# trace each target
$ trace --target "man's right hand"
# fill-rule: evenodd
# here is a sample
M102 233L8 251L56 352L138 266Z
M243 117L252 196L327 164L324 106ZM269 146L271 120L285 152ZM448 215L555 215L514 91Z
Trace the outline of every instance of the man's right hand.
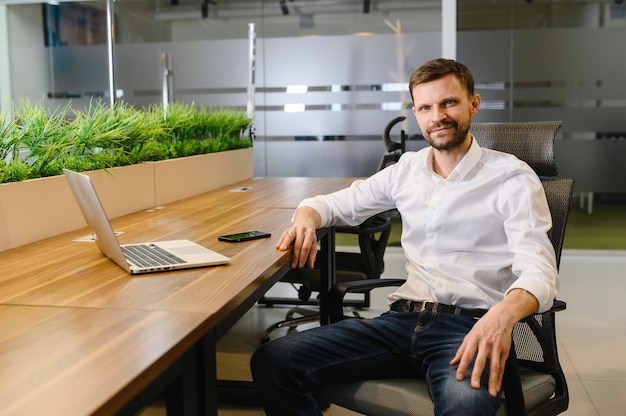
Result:
M304 267L313 268L317 252L317 236L316 231L319 227L321 223L321 218L318 212L311 208L307 207L301 207L295 213L293 225L283 232L276 246L277 250L286 251L293 243L293 252L290 268L302 268Z

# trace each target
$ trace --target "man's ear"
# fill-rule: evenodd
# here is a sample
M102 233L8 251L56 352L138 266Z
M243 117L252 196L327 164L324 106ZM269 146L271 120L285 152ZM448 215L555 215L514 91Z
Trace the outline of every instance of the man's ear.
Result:
M471 98L471 115L473 116L477 114L478 113L481 101L481 98L479 94L474 94Z

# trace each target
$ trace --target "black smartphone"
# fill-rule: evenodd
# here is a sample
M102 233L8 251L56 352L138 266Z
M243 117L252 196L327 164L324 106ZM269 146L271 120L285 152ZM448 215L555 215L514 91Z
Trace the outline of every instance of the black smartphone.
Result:
M272 235L270 233L258 231L249 231L245 232L219 236L217 240L228 242L239 242L252 240L264 238L268 238Z

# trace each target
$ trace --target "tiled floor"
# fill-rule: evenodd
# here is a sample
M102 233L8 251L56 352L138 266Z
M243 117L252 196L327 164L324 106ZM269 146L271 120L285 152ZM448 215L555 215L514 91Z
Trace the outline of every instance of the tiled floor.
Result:
M567 302L568 307L566 311L559 313L557 320L557 335L559 342L560 359L566 375L570 392L570 408L565 414L569 416L589 416L594 415L605 416L626 414L626 360L624 356L626 349L626 312L624 308L626 289L626 251L581 251L569 250L564 252L561 267L561 287L559 297Z
M559 298L567 302L567 310L557 314L557 329L560 357L567 379L570 392L570 408L562 415L571 416L610 416L626 414L626 362L624 355L626 348L626 290L626 251L564 250L561 266L561 286ZM218 376L222 379L250 379L248 364L249 355L259 343L264 328L283 318L286 310L278 307L270 308L256 306L220 341L218 348ZM387 249L385 277L402 277L404 260L400 249L392 247ZM246 408L224 408L219 411L219 416L264 416L263 410ZM384 308L384 292L379 290L373 298L373 307L365 315L379 314ZM325 413L330 416L352 416L357 414L334 406ZM157 406L146 411L142 416L155 416L164 414L163 410ZM281 284L272 289L273 293L294 292L290 287Z

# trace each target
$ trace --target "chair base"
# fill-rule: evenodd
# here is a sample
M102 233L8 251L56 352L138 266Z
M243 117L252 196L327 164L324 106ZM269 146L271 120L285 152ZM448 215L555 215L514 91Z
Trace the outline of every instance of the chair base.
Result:
M264 343L270 341L271 337L270 336L272 332L280 328L287 327L289 328L287 332L288 334L296 331L299 325L308 323L319 322L320 314L318 310L299 307L293 307L287 312L285 320L277 322L266 329L262 336L261 341ZM360 314L355 309L352 312L353 317L357 318L361 318ZM302 315L299 317L293 317L297 314Z
M289 328L288 333L296 330L297 326L301 324L319 321L320 317L320 314L318 310L309 309L300 307L290 308L286 316L285 320L277 322L266 329L262 336L262 342L268 342L270 339L270 334L274 331L280 328L287 327ZM297 314L301 315L301 317L293 318Z

